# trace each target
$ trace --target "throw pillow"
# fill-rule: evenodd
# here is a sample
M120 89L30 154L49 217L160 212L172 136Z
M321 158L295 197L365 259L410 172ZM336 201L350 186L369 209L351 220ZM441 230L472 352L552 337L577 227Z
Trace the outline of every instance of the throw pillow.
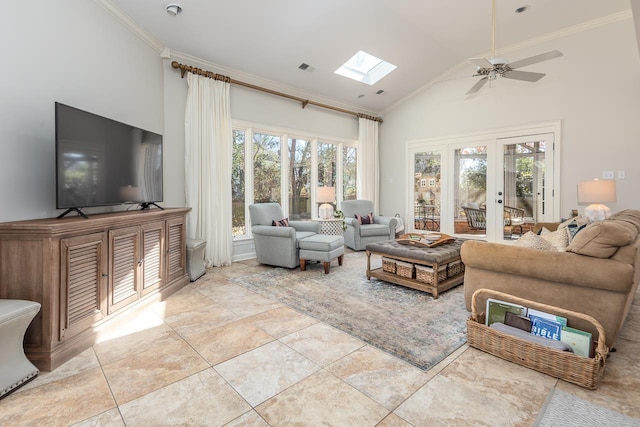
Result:
M360 215L356 214L354 215L360 224L373 224L374 222L374 218L372 213L371 213L364 215Z
M516 246L534 249L540 250L553 251L555 247L541 236L531 231L529 231L517 240L513 245Z
M605 220L590 224L573 239L567 248L568 252L600 258L608 258L614 255L621 246L625 246L634 241L638 233L635 225L625 221L615 220Z
M288 218L285 218L277 221L275 220L272 221L272 226L283 227L287 227L289 226L289 222Z
M540 236L554 247L554 249L560 252L564 252L569 244L568 232L566 227L552 232L545 227L543 227L541 231Z
M577 233L584 229L589 223L589 219L581 217L577 217L575 218L571 218L558 225L558 230L565 228L567 229L567 234L569 242L575 237Z

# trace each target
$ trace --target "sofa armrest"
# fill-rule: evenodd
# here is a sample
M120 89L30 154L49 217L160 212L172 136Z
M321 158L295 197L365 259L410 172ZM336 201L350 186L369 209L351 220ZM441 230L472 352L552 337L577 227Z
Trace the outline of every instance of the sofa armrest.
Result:
M466 268L474 268L502 273L522 276L559 283L565 283L582 287L588 287L618 292L628 292L633 283L634 277L634 266L612 259L605 259L586 256L568 252L545 251L509 245L472 240L468 240L461 246L461 258ZM519 280L515 276L512 280Z

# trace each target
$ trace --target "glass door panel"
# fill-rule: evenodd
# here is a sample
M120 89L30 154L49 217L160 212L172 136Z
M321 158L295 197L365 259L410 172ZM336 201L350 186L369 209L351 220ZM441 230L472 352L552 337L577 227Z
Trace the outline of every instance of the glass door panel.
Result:
M498 203L502 202L504 212L502 240L513 240L518 238L528 231L532 230L535 223L543 220L548 209L551 197L547 198L547 189L545 183L554 181L548 179L549 171L553 171L548 154L548 147L553 147L553 134L543 134L523 137L503 138L498 140L502 154L500 168L503 172L497 185L497 196Z
M440 151L425 151L414 153L413 157L414 175L414 194L413 192L414 207L413 230L419 230L440 231L440 223L442 199L441 194L442 189L441 184L441 172L442 156Z
M453 155L454 209L455 216L453 219L454 225L453 229L455 234L466 235L471 235L475 237L487 237L487 183L488 149L487 145L470 145L460 148L455 148Z

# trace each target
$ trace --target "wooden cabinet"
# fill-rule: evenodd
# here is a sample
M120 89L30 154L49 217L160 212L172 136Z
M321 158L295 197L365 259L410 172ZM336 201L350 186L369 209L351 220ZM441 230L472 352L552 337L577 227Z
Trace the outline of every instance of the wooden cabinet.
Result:
M80 217L20 221L0 224L0 298L33 300L42 303L41 310L25 334L25 353L40 370L49 371L91 346L95 340L96 330L122 313L135 309L145 302L164 298L189 283L186 268L186 216L188 208L113 213L93 215L87 220Z

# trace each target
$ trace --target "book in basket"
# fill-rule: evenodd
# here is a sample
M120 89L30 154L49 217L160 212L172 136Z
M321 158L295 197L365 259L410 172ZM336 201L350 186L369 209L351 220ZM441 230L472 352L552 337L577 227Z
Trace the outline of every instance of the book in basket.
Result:
M588 332L564 326L562 330L561 335L561 340L571 346L575 354L585 357L592 357L592 334Z
M508 302L490 298L488 298L486 304L486 316L485 323L488 327L493 323L499 322L504 324L507 311L522 316L526 315L526 307Z

